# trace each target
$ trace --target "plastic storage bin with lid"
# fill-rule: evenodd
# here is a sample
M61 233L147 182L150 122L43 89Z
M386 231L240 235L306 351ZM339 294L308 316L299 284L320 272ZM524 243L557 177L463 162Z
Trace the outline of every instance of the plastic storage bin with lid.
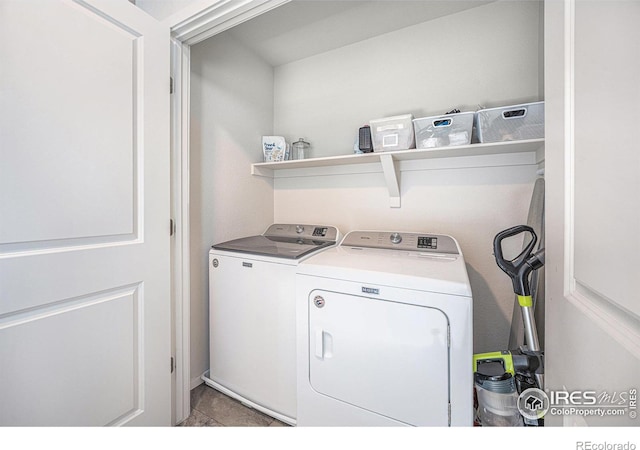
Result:
M401 115L372 120L370 121L370 125L374 151L379 152L411 149L415 147L414 130L412 122L413 118L412 114Z
M476 112L476 129L479 142L483 143L544 138L544 102L538 102L514 105L480 110Z
M449 146L466 145L470 144L472 136L474 116L474 112L463 112L436 116L413 119L416 144L416 149L425 149Z

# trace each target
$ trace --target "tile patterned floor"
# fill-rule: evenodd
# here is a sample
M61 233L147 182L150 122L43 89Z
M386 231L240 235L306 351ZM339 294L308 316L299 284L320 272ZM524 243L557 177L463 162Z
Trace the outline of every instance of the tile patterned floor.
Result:
M258 411L247 407L243 405L239 402L215 390L204 384L202 384L191 391L191 415L183 422L178 426L193 427L214 427L218 426L235 427L245 426L254 427L268 427L289 426Z

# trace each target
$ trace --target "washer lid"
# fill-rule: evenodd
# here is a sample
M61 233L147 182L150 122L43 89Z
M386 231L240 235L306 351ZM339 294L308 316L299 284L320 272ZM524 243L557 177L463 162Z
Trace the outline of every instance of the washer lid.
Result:
M269 236L259 235L237 239L213 245L213 249L251 254L269 256L290 259L299 259L319 249L329 247L335 244L335 241L327 241L304 238L291 237Z

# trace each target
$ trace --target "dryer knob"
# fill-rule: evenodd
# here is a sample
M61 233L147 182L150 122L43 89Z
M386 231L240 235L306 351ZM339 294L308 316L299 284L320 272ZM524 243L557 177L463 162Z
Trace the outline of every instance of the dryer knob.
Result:
M296 233L300 234L304 232L304 226L298 225L296 225Z
M401 243L402 239L402 237L399 233L395 232L390 235L390 240L392 244L397 244Z

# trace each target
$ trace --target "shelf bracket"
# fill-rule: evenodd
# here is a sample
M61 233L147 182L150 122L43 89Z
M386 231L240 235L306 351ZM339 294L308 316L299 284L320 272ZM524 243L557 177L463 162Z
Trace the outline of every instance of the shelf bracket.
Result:
M272 169L261 167L252 164L251 169L251 175L260 176L270 178L274 178L274 172Z
M380 160L389 193L390 201L390 207L394 208L398 208L401 206L400 191L400 174L399 169L392 155L388 154L380 154Z

